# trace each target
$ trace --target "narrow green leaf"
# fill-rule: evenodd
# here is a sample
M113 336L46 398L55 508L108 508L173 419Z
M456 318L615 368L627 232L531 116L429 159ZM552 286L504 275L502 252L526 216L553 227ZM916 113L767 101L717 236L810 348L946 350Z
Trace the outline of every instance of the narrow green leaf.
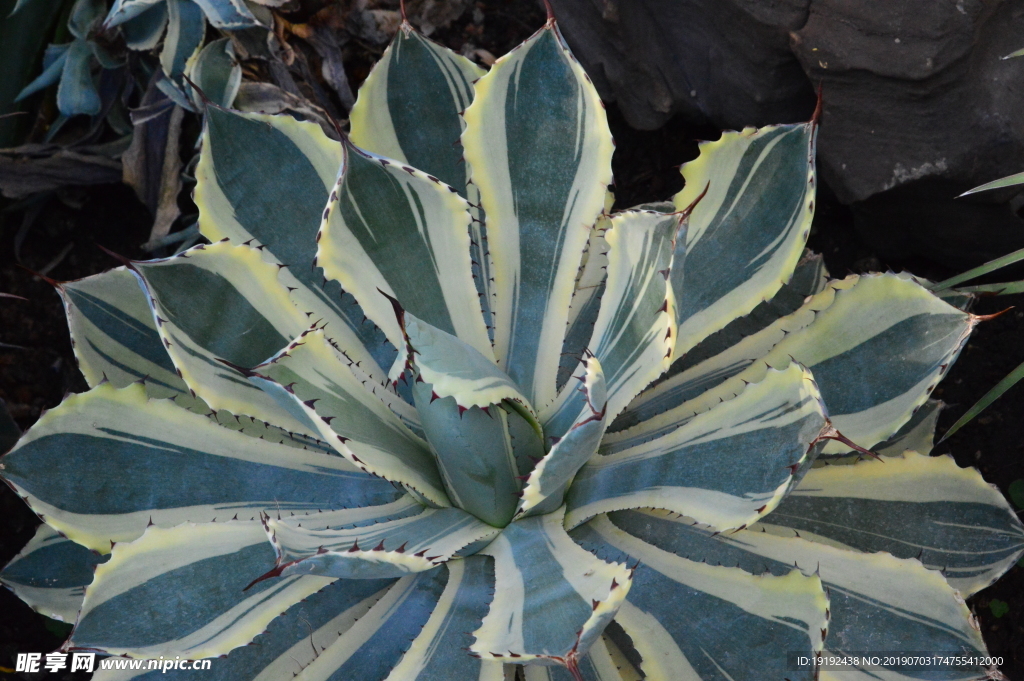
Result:
M1024 292L1024 281L1011 282L995 284L990 284L956 288L957 291L965 293L991 293L997 295L1007 295L1020 293Z
M59 81L63 72L64 65L68 57L69 43L60 45L49 45L46 49L46 55L43 60L50 63L44 66L43 72L21 90L13 101L18 102L47 87Z
M958 198L985 191L1024 184L1024 172L1022 172L995 180L976 187L961 194ZM1017 53L1008 56L1019 56Z
M960 418L949 428L940 440L940 444L947 439L972 420L1017 383L1024 377L1024 362L1012 371L992 388Z
M957 285L1011 265L1024 259L1024 248L996 259L938 283L933 284L928 287L932 290L937 291L945 289L951 288Z

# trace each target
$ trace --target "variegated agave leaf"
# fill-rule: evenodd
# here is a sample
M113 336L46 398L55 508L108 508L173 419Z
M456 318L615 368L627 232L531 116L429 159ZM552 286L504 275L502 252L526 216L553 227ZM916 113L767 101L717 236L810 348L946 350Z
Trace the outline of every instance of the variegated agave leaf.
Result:
M673 202L609 214L612 142L599 98L552 21L486 72L404 26L360 91L348 140L334 143L316 124L207 106L196 193L200 229L212 244L59 286L88 390L47 413L3 460L2 475L47 524L0 578L36 609L77 623L67 646L135 657L216 657L212 679L571 681L815 679L814 670L791 668L789 656L865 650L986 652L961 597L995 581L1024 552L1024 528L997 491L947 458L929 456L937 406L927 400L979 319L935 296L909 275L874 274L829 281L820 257L804 252L814 199L816 122L726 133L682 169L687 184ZM144 14L155 2L121 0L114 10ZM97 679L148 677L155 672L101 671ZM885 679L927 678L927 672L888 669ZM946 678L979 679L988 671L971 667ZM858 681L876 677L854 669L842 677Z

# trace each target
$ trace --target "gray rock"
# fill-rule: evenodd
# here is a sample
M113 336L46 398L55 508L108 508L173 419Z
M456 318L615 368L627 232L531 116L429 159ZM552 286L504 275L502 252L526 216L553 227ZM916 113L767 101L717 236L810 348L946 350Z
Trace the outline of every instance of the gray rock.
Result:
M575 55L580 59L605 99L617 102L631 127L648 130L659 127L675 114L681 114L691 122L729 128L804 120L814 108L814 91L789 47L788 33L804 24L809 0L628 0L552 0L556 18Z
M813 88L821 84L824 104L818 147L820 174L841 202L854 205L859 232L889 258L926 254L956 267L1024 246L1024 225L1009 208L983 205L1007 201L1013 192L954 202L954 197L969 188L1024 169L1024 59L1000 59L1024 45L1024 0L766 0L551 0L567 40L605 98L616 101L630 125L642 129L657 128L677 113L688 123L730 129L808 119L814 106ZM896 198L919 207L922 219L905 220L907 211L896 209ZM885 227L872 228L866 215Z

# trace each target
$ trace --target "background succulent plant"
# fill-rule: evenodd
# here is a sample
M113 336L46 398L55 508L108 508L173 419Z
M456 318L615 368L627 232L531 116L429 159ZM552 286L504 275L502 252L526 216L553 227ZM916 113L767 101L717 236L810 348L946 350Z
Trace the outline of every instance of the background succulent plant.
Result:
M832 651L985 651L962 597L988 585L1022 554L1024 530L1002 497L975 472L929 454L936 407L926 400L979 319L959 308L966 296L936 297L908 275L878 274L828 281L819 257L803 253L814 205L814 122L727 133L683 169L687 187L669 203L608 215L612 144L600 101L551 22L487 72L404 27L360 92L348 140L334 142L312 123L208 107L196 197L207 245L60 286L82 370L92 389L46 414L3 461L3 476L47 523L4 573L4 581L46 614L78 619L68 646L139 657L229 655L214 667L215 678L500 679L523 669L526 679L735 678L814 678L813 670L792 670L787 655ZM975 666L945 678L981 678L991 673ZM866 461L850 442L885 457Z

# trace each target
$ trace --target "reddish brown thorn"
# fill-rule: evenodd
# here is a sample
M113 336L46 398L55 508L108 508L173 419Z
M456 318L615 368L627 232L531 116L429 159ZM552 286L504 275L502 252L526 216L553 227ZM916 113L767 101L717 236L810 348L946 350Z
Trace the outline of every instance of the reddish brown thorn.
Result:
M547 23L550 25L554 24L555 20L554 12L551 4L549 0L543 0L545 8L547 15Z
M358 545L358 540L355 540L352 546L347 552L351 553L362 551L361 550Z
M424 549L414 554L413 553L414 557L419 557L421 558L426 557L425 556L427 549Z
M408 542L405 542L399 547L394 551L397 553L403 553L405 552L405 548Z
M384 551L385 549L384 544L384 540L382 539L379 544L375 547L374 547L373 551Z
M876 453L860 446L850 440L837 430L834 427L831 423L827 423L817 438L811 443L812 445L821 440L825 439L838 441L856 451L880 461L884 460Z
M237 371L243 375L247 377L255 376L256 374L252 370L233 363L227 360L220 358L214 358L219 362Z
M258 577L248 584L242 591L248 591L253 586L258 583L271 578L279 576L285 568L292 564L291 562L277 566L266 573Z
M971 315L972 319L976 323L978 322L989 321L999 317L1015 308L1011 306L1003 310L992 314L986 315Z

